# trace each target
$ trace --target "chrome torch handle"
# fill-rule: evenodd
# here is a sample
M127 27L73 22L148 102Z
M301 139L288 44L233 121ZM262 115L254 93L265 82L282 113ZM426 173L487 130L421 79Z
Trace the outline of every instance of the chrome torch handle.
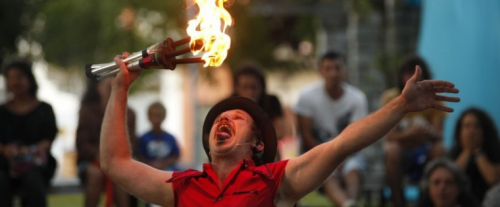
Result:
M105 71L107 72L102 72L96 75L94 75L91 77L87 77L90 78L90 79L98 81L106 78L115 76L120 70L120 68L116 68L114 69ZM140 66L140 59L136 59L138 60L134 60L134 61L127 64L127 67L129 71L136 71L144 69ZM88 76L88 74L86 75Z
M108 62L110 63L91 64L87 64L85 67L86 71L86 76L90 79L99 80L105 77L111 76L112 74L116 74L119 69L117 65L113 62ZM161 47L162 42L157 44L153 45L144 50L132 53L126 58L121 60L124 62L127 63L132 63L148 56L149 55L156 53Z

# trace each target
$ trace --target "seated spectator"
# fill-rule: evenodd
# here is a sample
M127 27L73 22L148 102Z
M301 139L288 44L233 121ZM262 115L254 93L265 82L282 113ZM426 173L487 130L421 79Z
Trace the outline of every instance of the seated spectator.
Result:
M175 166L179 158L179 148L176 140L173 135L161 129L161 123L165 120L167 112L165 106L159 102L155 102L148 107L148 119L151 124L151 130L140 137L138 147L138 154L139 160L157 169L173 171L178 170Z
M410 181L414 182L418 182L422 176L424 167L427 162L435 158L440 157L445 155L445 150L442 143L442 128L445 117L445 113L434 109L428 109L424 111L407 114L386 136L385 150L386 160L386 179L391 191L392 201L395 206L404 206L405 201L403 195L404 175L409 175ZM382 94L382 106L388 103L400 94L404 87L407 80L411 77L415 70L415 66L420 66L422 73L422 80L427 80L432 79L427 65L424 60L416 56L409 56L404 60L399 69L398 74L398 87L389 89Z
M479 206L474 200L470 192L468 179L458 166L456 166L453 162L443 158L442 158L431 161L426 167L424 175L421 184L421 190L420 197L417 207L477 207Z
M456 124L454 138L455 142L450 154L455 163L464 171L471 181L471 189L477 200L481 202L489 188L499 182L500 178L500 143L497 130L493 121L486 112L476 108L469 108L462 113Z
M266 93L266 85L264 72L257 65L247 64L240 67L234 74L233 81L234 87L234 91L233 96L241 96L249 98L258 103L260 107L264 109L270 117L273 122L274 127L276 132L277 137L279 141L284 135L284 117L282 106L277 96ZM279 161L280 155L278 152L277 157Z
M358 88L345 82L348 70L341 55L335 52L328 52L322 56L319 62L319 67L318 71L321 76L321 80L314 83L302 90L294 110L298 118L298 128L302 142L302 152L304 153L312 149L337 137L347 126L364 117L368 114L367 100L365 94ZM320 191L325 193L330 200L338 206L348 207L357 206L358 199L361 192L361 188L366 164L364 156L360 153L354 153L345 159L345 161L325 181Z
M6 80L6 87L10 97L5 104L0 105L0 206L5 207L13 206L13 197L16 193L20 193L22 206L47 206L47 193L50 181L54 174L56 166L56 161L50 152L52 142L56 136L57 130L55 116L52 107L48 104L38 99L37 94L38 86L32 70L32 65L30 61L20 59L7 64L5 68L4 73Z
M108 178L104 175L100 167L99 156L100 137L102 121L104 116L105 108L109 98L111 90L111 77L97 82L89 82L87 89L82 98L76 135L77 165L80 181L84 188L84 207L96 207L99 203L102 191L104 191L106 196L105 202L105 206L110 206L115 203L118 207L126 207L130 205L129 196L121 187L115 184ZM135 144L135 113L129 108L127 112L128 116L127 123L130 136L130 143Z

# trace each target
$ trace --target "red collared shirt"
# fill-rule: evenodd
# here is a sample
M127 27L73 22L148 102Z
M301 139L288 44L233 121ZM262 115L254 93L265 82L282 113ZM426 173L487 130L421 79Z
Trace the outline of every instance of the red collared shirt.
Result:
M274 206L274 200L286 167L288 160L257 166L256 167L252 159L242 160L241 165L232 171L225 181L221 189L217 186L218 181L217 177L210 164L203 164L203 172L193 170L189 170L182 172L175 172L167 182L173 183L175 206L236 206L240 207L249 206Z

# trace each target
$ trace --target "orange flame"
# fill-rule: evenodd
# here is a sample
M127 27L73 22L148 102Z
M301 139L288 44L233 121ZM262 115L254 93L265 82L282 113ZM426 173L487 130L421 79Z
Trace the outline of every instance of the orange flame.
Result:
M228 11L224 8L223 3L229 0L194 0L199 7L199 13L196 18L188 22L187 33L191 38L190 47L194 55L204 52L202 58L205 62L204 66L220 66L227 56L227 52L230 47L231 39L225 32L227 27L232 25L232 18Z

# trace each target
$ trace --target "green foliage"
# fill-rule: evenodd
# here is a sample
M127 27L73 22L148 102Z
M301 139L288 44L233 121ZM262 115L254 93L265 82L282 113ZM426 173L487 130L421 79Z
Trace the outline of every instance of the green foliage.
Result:
M49 1L41 0L0 0L1 11L0 16L7 15L7 19L0 19L0 28L13 28L0 33L1 52L6 51L15 54L17 39L21 36L30 43L40 43L43 50L43 56L48 62L61 68L76 68L80 69L87 63L111 62L114 56L124 51L134 52L143 49L168 37L181 38L186 36L185 30L187 23L187 9L184 1L148 1L134 0L112 1L90 0L53 0ZM265 68L292 67L297 65L296 60L276 60L273 53L279 45L290 45L292 49L296 51L300 42L306 40L314 42L316 27L314 15L302 15L262 16L251 14L252 2L244 4L236 2L228 9L233 16L236 24L228 30L233 40L227 61L233 68L247 60L251 60L261 63ZM132 10L133 20L132 25L124 23L124 13ZM29 21L23 20L27 17Z
M344 0L347 4L351 4L350 5L355 12L356 12L362 17L369 15L372 11L374 6L373 7L374 2L371 1L373 0Z
M0 35L0 65L2 64L4 57L17 53L17 42L20 36L26 36L34 18L34 14L38 11L38 6L44 3L44 0L0 0L0 26L1 30Z
M150 32L160 31L162 33L172 30L179 30L181 23L180 19L185 20L182 1L142 1L136 0L118 1L84 0L52 0L45 3L38 17L44 22L44 29L34 36L43 46L45 57L47 61L66 67L78 65L82 66L89 62L110 62L115 55L124 51L135 51L143 49L155 43L147 36L154 35ZM150 13L158 14L161 19L153 24L148 24L148 16L155 16ZM137 26L142 23L147 25L148 31L141 31ZM132 21L123 20L128 13ZM141 15L145 17L142 22L137 22ZM171 29L166 27L174 25Z
M317 29L316 18L312 15L304 15L300 16L294 15L279 15L267 16L253 15L250 11L252 5L240 5L235 3L229 10L235 21L235 23L231 30L232 44L228 57L226 61L232 68L236 68L244 62L249 61L254 61L260 64L266 69L289 69L299 66L294 60L277 60L274 56L275 49L280 45L285 44L290 45L297 53L298 44L304 40L314 41Z

